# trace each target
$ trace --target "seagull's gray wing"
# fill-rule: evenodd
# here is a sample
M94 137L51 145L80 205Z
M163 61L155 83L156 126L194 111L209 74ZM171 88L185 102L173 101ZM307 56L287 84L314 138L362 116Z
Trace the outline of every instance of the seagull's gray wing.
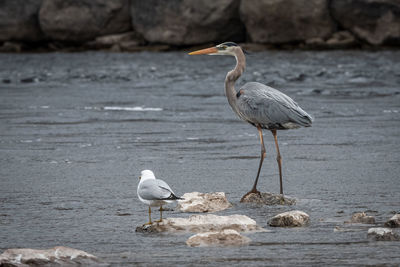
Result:
M146 200L163 200L170 199L172 194L173 196L174 194L172 190L167 183L162 180L156 179L151 179L141 182L138 189L138 195L142 198Z

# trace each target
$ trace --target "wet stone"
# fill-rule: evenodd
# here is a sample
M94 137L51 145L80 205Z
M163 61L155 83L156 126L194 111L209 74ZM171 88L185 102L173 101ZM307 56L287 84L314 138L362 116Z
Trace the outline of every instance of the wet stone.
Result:
M269 220L268 225L274 227L300 227L308 225L309 221L309 215L302 211L294 210L295 211L290 211L279 214L275 216Z
M53 248L41 250L37 249L21 248L23 249L7 249L4 253L0 255L0 266L71 266L107 266L107 264L99 261L97 257L93 255L80 250L62 246L58 246Z
M284 196L285 195L271 193L265 192L267 193L259 193L261 194L255 193L251 193L246 196L242 198L240 202L245 203L252 203L268 205L293 205L297 204L295 199Z
M397 228L400 227L400 214L396 214L388 220L384 225L387 227L393 228Z
M230 229L226 229L221 231L215 232L211 232L199 233L190 237L186 242L187 245L191 247L215 246L239 246L248 244L251 240L249 238L242 235L238 232L234 230Z
M392 231L392 230L388 228L379 227L377 228L370 228L368 231L368 237L373 238L377 241L398 241L400 240L400 236Z
M228 201L224 192L206 193L193 192L191 193L186 193L181 197L184 199L179 201L177 207L181 212L215 212L224 210L232 207L232 204Z
M262 231L266 231L255 223L257 222L244 215L238 215L238 214L227 216L219 216L212 214L208 214L206 215L193 215L187 218L168 218L159 223L155 223L148 225L139 226L136 228L136 232L148 233L169 232L193 232L197 233L202 232L217 231L221 231L225 229L232 229L241 232Z
M375 224L375 218L372 216L367 216L365 212L356 212L358 213L354 213L351 218L350 221L346 221L345 223L354 223L371 224Z

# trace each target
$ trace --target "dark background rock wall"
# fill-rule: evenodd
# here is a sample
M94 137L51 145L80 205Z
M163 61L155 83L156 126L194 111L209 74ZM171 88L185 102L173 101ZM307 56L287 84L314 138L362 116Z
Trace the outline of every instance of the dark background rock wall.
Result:
M161 50L173 47L192 46L227 41L245 42L280 47L287 45L314 48L330 48L400 46L400 0L218 0L167 0L39 0L0 0L0 46L2 51L18 51L33 47L41 47L53 49L74 46L91 49L110 48L116 51L134 51L144 47L153 47L158 46Z

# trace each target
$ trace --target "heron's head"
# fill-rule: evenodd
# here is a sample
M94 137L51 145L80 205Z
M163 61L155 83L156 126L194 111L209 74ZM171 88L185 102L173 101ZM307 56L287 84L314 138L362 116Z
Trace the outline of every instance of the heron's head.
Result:
M200 55L204 54L211 55L228 55L235 56L235 55L238 50L242 50L240 46L233 42L226 42L213 47L195 51L189 53L189 55Z
M141 171L141 176L138 178L142 181L149 179L155 179L155 177L154 173L150 170L145 170Z

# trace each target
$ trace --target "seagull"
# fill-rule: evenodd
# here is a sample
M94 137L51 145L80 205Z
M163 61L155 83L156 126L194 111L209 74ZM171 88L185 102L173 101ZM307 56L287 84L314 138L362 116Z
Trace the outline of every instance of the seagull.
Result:
M156 179L154 173L150 170L142 170L140 178L139 176L140 181L137 188L137 192L139 200L143 203L149 206L148 212L149 214L149 222L143 225L152 225L151 216L151 206L156 207L160 207L160 220L155 222L162 222L162 206L166 204L171 203L176 200L183 199L176 196L170 187L164 180Z

